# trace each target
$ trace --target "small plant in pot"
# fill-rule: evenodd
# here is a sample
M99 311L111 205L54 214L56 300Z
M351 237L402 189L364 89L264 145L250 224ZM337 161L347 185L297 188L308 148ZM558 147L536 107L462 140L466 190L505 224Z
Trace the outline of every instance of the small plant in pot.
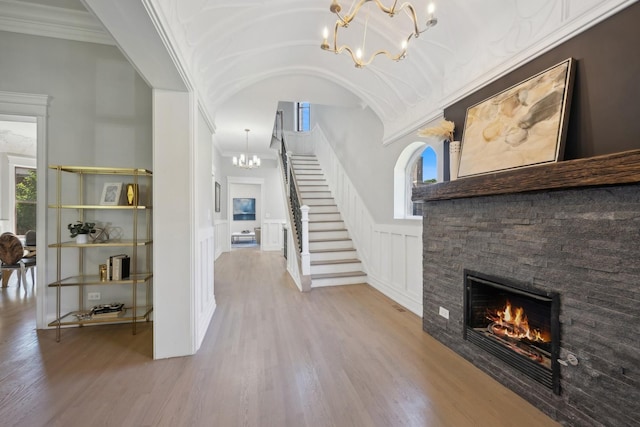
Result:
M77 221L74 223L68 224L68 228L70 232L70 238L76 238L76 242L80 244L87 243L89 233L93 232L94 230L95 223L87 222Z

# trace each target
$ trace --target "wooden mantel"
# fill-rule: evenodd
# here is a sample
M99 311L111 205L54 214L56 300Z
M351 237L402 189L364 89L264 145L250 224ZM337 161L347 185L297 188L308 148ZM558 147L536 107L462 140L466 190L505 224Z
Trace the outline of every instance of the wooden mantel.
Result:
M566 189L570 188L594 186L628 184L640 182L640 150L633 150L624 152L599 156L590 158L572 160L472 177L420 187L413 190L412 200L436 201L472 197L546 190Z

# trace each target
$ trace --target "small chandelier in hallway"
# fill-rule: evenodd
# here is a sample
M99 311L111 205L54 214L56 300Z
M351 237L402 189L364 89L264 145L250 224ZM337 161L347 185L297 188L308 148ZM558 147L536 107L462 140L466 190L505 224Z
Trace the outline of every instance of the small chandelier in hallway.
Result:
M413 38L418 38L420 34L435 26L438 21L434 14L435 8L433 2L427 6L425 25L424 29L419 29L418 19L416 10L411 3L405 2L396 8L398 0L394 0L390 7L383 5L380 0L358 0L344 16L340 14L342 8L337 0L332 0L329 10L337 16L333 34L333 42L331 46L328 41L329 29L325 27L323 33L323 41L320 47L324 50L338 54L344 52L348 53L358 69L370 64L377 55L384 55L396 62L406 58L409 41ZM401 39L397 40L399 50L393 53L385 48L370 47L368 52L373 52L366 58L365 47L367 32L369 24L369 15L376 10L391 18L403 12L408 16L407 27L402 30L404 33L400 35ZM370 2L375 3L377 10L369 7L363 24L364 30L361 45L352 47L346 44L340 46L338 42L338 32L344 33L356 16L363 6ZM386 32L386 28L379 28L378 32L382 34Z
M245 129L246 135L246 148L245 153L242 153L239 158L234 155L232 161L234 166L247 169L251 169L260 167L261 161L259 157L255 154L249 158L249 151L248 147L249 143L248 136L251 129Z

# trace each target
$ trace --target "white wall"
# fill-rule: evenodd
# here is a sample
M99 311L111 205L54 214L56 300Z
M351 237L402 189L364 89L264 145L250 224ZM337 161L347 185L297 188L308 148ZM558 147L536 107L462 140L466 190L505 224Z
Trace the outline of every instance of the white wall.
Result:
M151 149L151 90L116 47L4 32L0 33L0 91L44 94L50 96L47 125L47 151L38 155L47 156L43 164L86 165L152 168ZM55 316L55 293L45 285L55 279L55 250L40 251L38 267L39 272L38 293L42 296L44 316L38 327L45 327ZM46 190L38 195L48 200L56 196L52 171L38 169L38 179L46 182ZM77 256L70 252L64 259L63 274L78 274ZM55 215L47 215L48 225L38 224L38 230L47 230L46 243L55 241ZM97 263L111 251L96 251L88 256L86 268L97 270ZM63 311L77 306L76 290L68 289L63 300ZM68 212L63 224L77 219L77 212ZM130 287L119 291L123 299L130 297ZM123 223L131 219L116 215L114 221ZM68 192L73 195L76 188L71 183ZM107 297L120 298L119 292Z
M216 220L216 231L222 232L227 231L225 242L220 242L221 237L216 234L216 256L218 256L218 244L227 244L230 240L230 232L251 229L257 226L261 226L261 250L279 250L283 247L282 236L282 226L286 218L286 201L282 186L280 173L276 160L263 159L261 168L248 170L234 167L229 157L222 157L220 163L214 162L217 177L223 188L221 201L224 218ZM256 199L256 221L233 221L231 216L227 217L232 197L244 197L228 193L229 182L234 181L234 185L251 183L251 180L258 181L262 184L261 200Z
M261 196L261 185L254 184L229 183L229 214L230 230L231 232L254 231L254 228L261 226L261 213L263 208L262 205L263 202ZM255 220L235 220L233 214L233 198L251 198L255 199L255 209L256 211Z
M214 186L212 178L212 165L213 149L212 126L200 108L197 112L196 137L193 156L195 167L194 185L195 191L195 213L197 226L195 235L196 243L194 260L195 264L194 300L193 305L195 320L195 348L199 347L203 339L216 307L214 292L214 275L215 243L213 219L214 209Z
M346 225L358 251L358 255L363 263L369 284L416 314L422 317L422 223L418 221L394 221L390 224L383 224L375 220L361 194L371 189L357 187L347 171L347 166L353 159L339 157L327 139L321 127L317 126L313 131L318 159ZM379 191L377 204L393 203L393 196ZM373 168L370 175L376 175L377 171Z

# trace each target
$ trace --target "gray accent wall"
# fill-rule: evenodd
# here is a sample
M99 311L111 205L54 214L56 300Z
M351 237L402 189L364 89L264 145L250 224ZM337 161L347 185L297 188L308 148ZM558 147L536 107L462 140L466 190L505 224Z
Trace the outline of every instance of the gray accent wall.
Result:
M640 268L640 185L610 187L460 199L425 203L423 233L423 310L423 329L510 389L515 391L546 413L567 425L582 426L640 426ZM463 338L463 292L464 268L522 283L545 291L559 292L560 298L560 358L565 360L570 352L578 358L578 366L561 366L561 392L559 396ZM449 320L438 315L440 306L450 311Z

